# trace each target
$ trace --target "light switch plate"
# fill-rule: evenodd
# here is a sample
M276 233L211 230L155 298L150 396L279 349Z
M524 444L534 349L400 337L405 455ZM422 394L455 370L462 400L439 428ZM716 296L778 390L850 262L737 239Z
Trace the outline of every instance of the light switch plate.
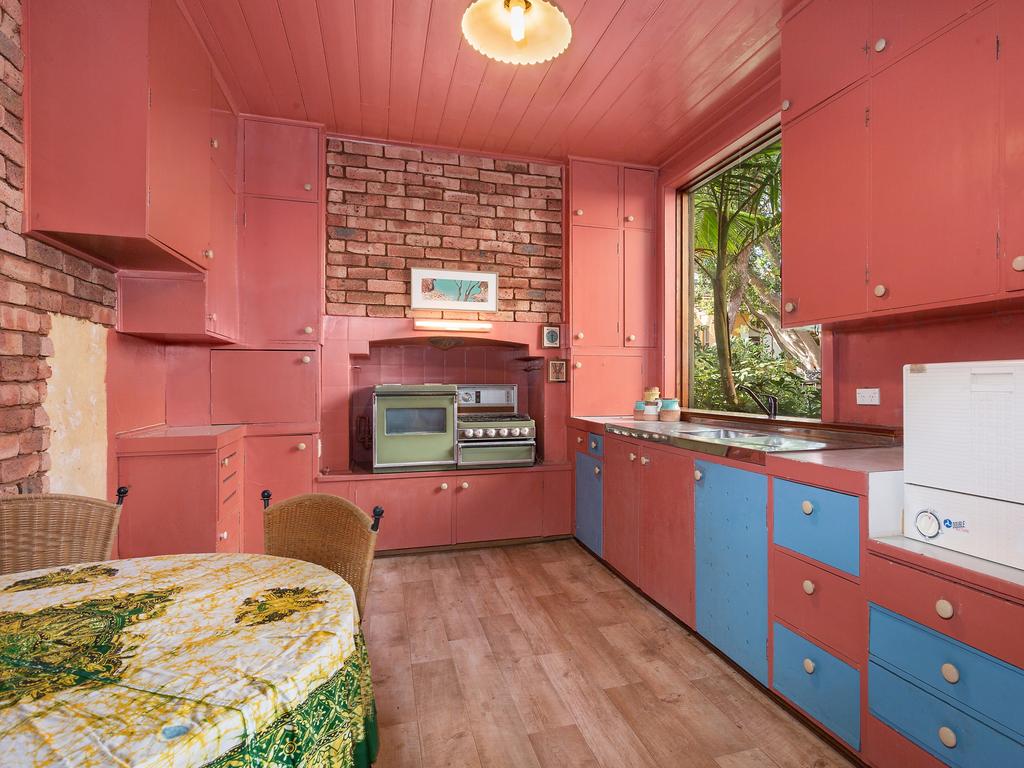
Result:
M856 404L861 405L877 406L880 405L880 388L858 388L856 391Z

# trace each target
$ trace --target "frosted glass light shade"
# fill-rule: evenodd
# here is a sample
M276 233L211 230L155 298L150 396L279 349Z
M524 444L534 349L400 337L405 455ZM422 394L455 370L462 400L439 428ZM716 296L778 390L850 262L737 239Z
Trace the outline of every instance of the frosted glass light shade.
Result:
M561 10L547 0L530 0L529 6L523 14L523 38L519 41L514 40L512 32L512 13L504 0L476 0L464 12L461 25L463 34L472 47L485 56L504 63L524 65L541 63L553 59L565 51L572 38L571 24Z

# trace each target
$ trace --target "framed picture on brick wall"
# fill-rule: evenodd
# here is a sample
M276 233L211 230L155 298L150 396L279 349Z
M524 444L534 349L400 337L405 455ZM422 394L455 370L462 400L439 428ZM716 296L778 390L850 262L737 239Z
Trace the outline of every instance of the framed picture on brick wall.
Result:
M411 272L411 305L412 309L437 310L450 310L484 312L497 312L497 273L413 268Z

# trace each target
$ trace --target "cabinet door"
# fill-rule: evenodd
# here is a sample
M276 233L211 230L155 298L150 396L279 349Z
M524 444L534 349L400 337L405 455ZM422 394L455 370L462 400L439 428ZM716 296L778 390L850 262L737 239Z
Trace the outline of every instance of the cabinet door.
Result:
M694 499L695 537L695 618L697 631L759 681L767 685L767 482L764 476L752 472L697 460L695 467L701 476L695 483Z
M620 244L621 230L579 226L573 226L571 236L571 344L575 347L621 347L622 291L622 260Z
M207 264L207 329L230 339L238 339L239 333L236 195L222 175L215 170L211 174L211 234Z
M211 351L211 415L213 424L282 423L311 423L317 420L317 395L318 373L317 357L315 351L287 350L218 350Z
M1000 19L999 26L1002 43L1001 58L1001 103L1003 116L1001 229L1003 252L1000 267L1004 289L1013 291L1024 290L1024 99L1020 99L1020 83L1024 82L1024 2L1002 2L999 6Z
M570 171L570 202L572 223L592 226L616 228L621 225L620 202L620 166L592 162L572 161Z
M782 188L783 202L782 245L782 319L786 326L798 326L865 312L867 307L865 292L865 272L867 264L868 162L868 128L866 124L868 85L861 85L797 122L788 124L783 130L782 146L783 158Z
M973 7L979 5L980 0L873 0L871 32L869 50L872 71L876 71L884 67L916 45L969 11Z
M603 555L603 490L602 465L600 460L581 452L577 452L575 462L575 537L586 547L599 557Z
M232 190L237 190L238 164L238 120L215 77L211 84L210 136L210 156L216 169Z
M192 261L202 264L209 237L209 208L211 69L205 50L174 0L153 0L151 4L150 35L149 186L148 233Z
M541 536L543 528L543 476L537 472L503 474L467 474L456 477L455 512L455 543L523 538Z
M250 436L245 438L245 458L243 518L242 525L243 551L250 553L264 553L263 505L261 496L262 490L271 490L273 502L281 501L300 495L312 492L312 482L317 471L316 460L317 436L312 434L292 435Z
M870 0L814 0L784 24L781 35L783 123L793 119L867 74L868 68L867 42L869 34Z
M623 171L623 222L626 229L654 229L656 220L656 171L626 168Z
M989 8L879 74L871 83L871 155L869 273L869 308L882 310L991 294L998 286L996 247L997 212L994 173L997 143L998 100L995 49L995 8Z
M628 229L624 231L623 310L623 344L628 347L650 347L656 344L656 317L659 306L658 297L658 274L654 231Z
M242 316L246 338L252 341L315 341L318 337L320 308L322 304L320 273L322 258L319 245L321 236L319 210L317 204L246 196L240 256Z
M603 531L603 555L605 560L625 578L635 584L639 584L639 512L641 491L640 487L638 447L620 440L610 439L605 442Z
M643 446L642 455L648 461L640 467L641 502L639 522L639 586L648 595L678 618L692 625L694 605L694 569L693 492L694 460L683 453L656 450Z
M376 545L378 550L384 550L447 545L453 544L453 511L456 482L454 477L376 479L352 483L352 501L368 514L378 505L384 508Z
M570 375L572 384L572 414L580 416L621 415L631 412L633 405L643 394L643 359L638 356L608 355L582 355L574 357Z
M543 487L544 500L543 513L543 528L542 532L543 536L572 535L572 489L571 485L572 475L571 471L544 472Z
M243 130L243 164L244 190L246 194L271 196L306 201L317 201L319 197L320 159L320 132L315 126L272 122L260 120L245 120Z

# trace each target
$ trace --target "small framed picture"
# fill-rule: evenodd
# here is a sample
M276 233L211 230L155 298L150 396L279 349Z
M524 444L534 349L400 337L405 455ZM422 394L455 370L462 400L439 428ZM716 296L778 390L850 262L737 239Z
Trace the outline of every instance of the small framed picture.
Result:
M560 326L542 326L542 342L541 346L544 348L556 348L560 347Z
M416 309L474 311L497 312L497 273L413 268L411 272L411 308Z
M548 373L547 378L549 382L567 382L567 371L568 361L564 359L552 359L548 361Z

